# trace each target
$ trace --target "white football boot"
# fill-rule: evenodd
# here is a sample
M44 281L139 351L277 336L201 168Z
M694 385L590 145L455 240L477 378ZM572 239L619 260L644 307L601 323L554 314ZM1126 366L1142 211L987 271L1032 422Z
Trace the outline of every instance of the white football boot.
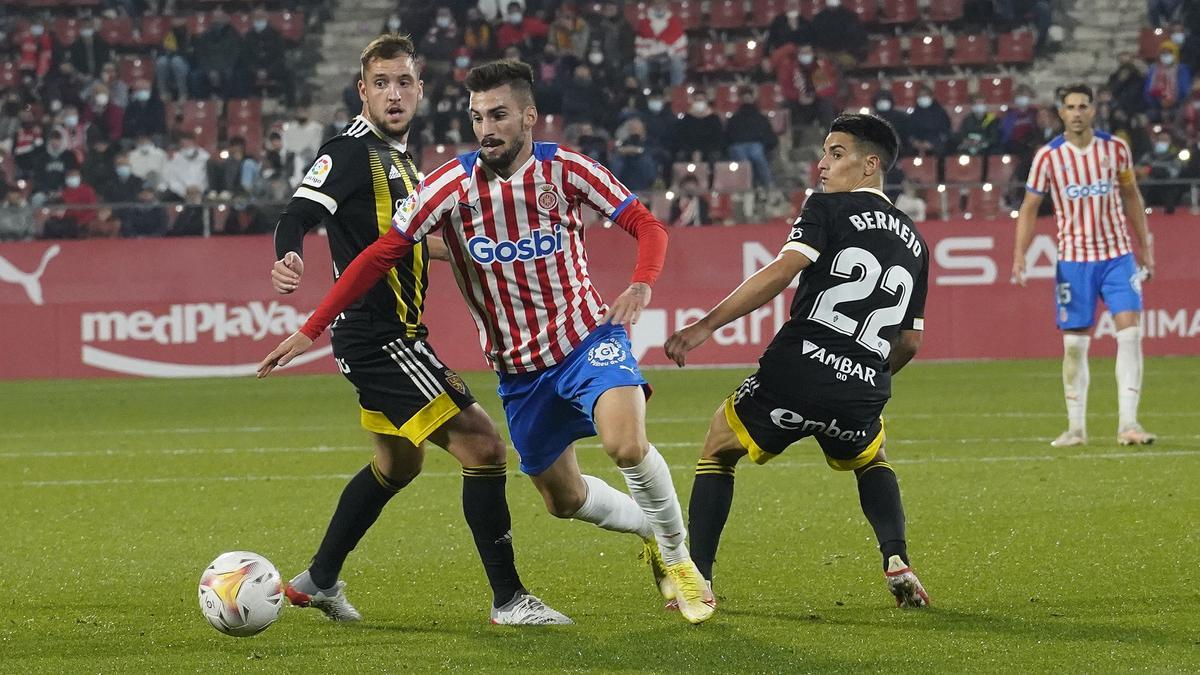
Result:
M493 607L491 611L490 623L500 625L570 625L574 622L567 616L548 606L533 594L523 593L517 595L507 603L499 608Z

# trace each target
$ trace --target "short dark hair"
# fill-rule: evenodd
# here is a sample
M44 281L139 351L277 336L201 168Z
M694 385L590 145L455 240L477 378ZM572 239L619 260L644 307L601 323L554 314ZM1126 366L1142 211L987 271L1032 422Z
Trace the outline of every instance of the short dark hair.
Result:
M1060 104L1065 102L1065 98L1071 94L1082 94L1087 96L1089 104L1094 101L1094 94L1092 89L1089 85L1082 83L1075 83L1061 88L1059 100Z
M380 35L369 43L363 50L360 57L360 77L365 78L366 69L373 60L389 60L406 55L416 60L416 52L414 43L408 35L393 33Z
M869 152L878 155L885 172L891 169L898 155L899 139L895 130L889 122L882 118L871 114L840 114L830 125L830 133L837 132L845 133L855 138L858 143L864 145Z
M508 84L518 95L524 97L529 105L533 105L533 70L529 65L521 61L509 59L503 59L482 64L471 69L464 81L466 88L471 92L482 92L491 90Z

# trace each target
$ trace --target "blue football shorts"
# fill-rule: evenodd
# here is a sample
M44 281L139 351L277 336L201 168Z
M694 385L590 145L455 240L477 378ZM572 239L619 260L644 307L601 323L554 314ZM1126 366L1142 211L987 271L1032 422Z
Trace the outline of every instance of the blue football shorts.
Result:
M548 469L575 440L596 435L593 414L595 403L604 392L617 387L641 385L649 396L649 386L638 368L624 326L603 324L592 331L564 360L545 370L520 374L499 373L498 393L502 401L511 439L520 458L520 469L528 475L535 476Z
M1143 306L1141 288L1142 272L1138 269L1132 254L1126 254L1109 260L1089 262L1058 262L1056 268L1056 280L1057 326L1063 330L1069 330L1090 328L1094 324L1097 298L1101 299L1112 314L1128 311L1140 312Z

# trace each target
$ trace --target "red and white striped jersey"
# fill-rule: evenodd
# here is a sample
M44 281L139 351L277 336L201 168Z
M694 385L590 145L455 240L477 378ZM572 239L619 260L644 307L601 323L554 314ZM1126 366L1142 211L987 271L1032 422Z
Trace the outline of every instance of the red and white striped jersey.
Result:
M487 175L477 151L462 155L431 172L394 214L393 229L414 242L441 228L449 250L456 278L476 323L483 350L495 371L522 373L546 369L565 358L598 324L607 308L588 276L582 207L586 205L612 220L636 198L608 170L590 158L550 143L534 143L533 156L507 180Z
M1054 202L1058 235L1058 256L1061 261L1083 262L1108 260L1131 252L1131 243L1118 186L1123 182L1132 181L1133 164L1129 147L1124 140L1101 131L1094 131L1093 139L1086 148L1080 149L1060 135L1038 150L1034 157L1026 189L1041 196L1050 191Z

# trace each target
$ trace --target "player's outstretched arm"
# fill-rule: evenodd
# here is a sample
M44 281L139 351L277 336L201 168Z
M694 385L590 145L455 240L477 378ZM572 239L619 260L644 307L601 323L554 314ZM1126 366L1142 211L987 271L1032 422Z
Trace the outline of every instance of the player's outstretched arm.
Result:
M283 341L266 357L260 363L257 370L257 378L261 379L266 377L275 367L285 365L311 347L314 341L300 332L296 332Z
M1138 265L1145 272L1145 280L1153 279L1155 264L1153 245L1153 240L1148 228L1143 198L1135 181L1130 173L1128 179L1122 178L1119 183L1123 209L1127 220L1134 233L1138 245L1135 251L1135 258Z
M795 250L784 250L775 260L745 280L728 296L696 323L674 333L667 341L664 348L668 357L680 367L685 365L687 353L702 344L718 329L760 307L783 291L800 272L812 262L808 258Z
M1025 286L1026 254L1031 244L1038 211L1045 196L1031 191L1027 191L1018 213L1014 250L1011 282Z

